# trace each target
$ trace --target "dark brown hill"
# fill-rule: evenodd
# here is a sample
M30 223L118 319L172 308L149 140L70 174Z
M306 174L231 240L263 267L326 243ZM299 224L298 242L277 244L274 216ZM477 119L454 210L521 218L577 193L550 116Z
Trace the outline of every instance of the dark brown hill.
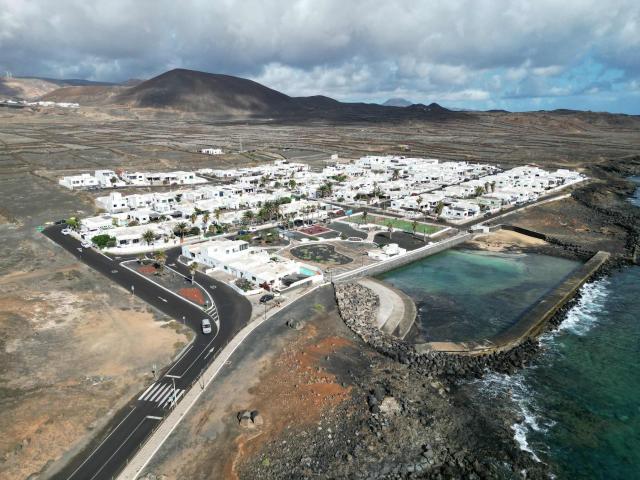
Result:
M182 69L175 69L143 82L127 90L115 98L115 102L142 108L156 108L195 112L209 112L218 116L266 116L286 113L296 106L291 97L253 81L227 75L206 73Z
M263 118L348 121L357 120L400 120L418 118L442 118L462 115L434 104L428 106L418 105L402 108L362 103L344 103L325 96L291 97L251 80L228 75L214 74L182 69L175 69L134 85L68 87L56 90L44 96L44 100L76 102L87 106L119 106L185 114L194 114L222 118L244 118L248 117Z

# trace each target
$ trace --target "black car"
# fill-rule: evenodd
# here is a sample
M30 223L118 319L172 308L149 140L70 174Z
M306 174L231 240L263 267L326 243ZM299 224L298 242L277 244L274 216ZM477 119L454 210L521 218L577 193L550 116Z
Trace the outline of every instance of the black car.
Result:
M270 301L274 298L274 295L270 294L266 294L261 297L260 297L259 301L261 304L265 304Z

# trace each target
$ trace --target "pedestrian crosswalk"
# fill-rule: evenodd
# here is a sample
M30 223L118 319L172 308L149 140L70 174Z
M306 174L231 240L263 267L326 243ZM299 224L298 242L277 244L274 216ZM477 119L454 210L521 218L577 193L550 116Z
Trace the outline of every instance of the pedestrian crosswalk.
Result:
M184 390L179 388L174 389L172 383L167 383L157 382L147 388L138 399L140 401L153 402L160 408L165 408L173 406L184 394Z

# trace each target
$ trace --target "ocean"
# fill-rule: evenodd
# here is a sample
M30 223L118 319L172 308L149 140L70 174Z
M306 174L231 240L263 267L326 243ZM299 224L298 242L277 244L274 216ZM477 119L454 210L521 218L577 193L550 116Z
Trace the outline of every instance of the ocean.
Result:
M557 479L640 479L640 301L640 267L634 266L582 286L580 298L558 330L541 336L543 352L535 358L532 365L512 376L493 374L475 383L480 392L478 402L510 396L515 410L524 418L524 422L513 425L514 436L522 448L534 458L549 465Z

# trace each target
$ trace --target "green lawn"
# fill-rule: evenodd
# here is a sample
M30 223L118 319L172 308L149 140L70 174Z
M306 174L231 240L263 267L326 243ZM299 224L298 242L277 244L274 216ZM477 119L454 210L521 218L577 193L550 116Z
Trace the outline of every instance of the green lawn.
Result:
M367 216L366 223L372 224L376 224L387 227L390 221L394 228L402 230L411 233L412 231L412 221L397 218L385 217L369 214ZM429 235L441 230L441 227L424 223L418 222L416 230L416 234L424 234ZM358 214L348 217L347 221L358 224L365 223L362 214Z

